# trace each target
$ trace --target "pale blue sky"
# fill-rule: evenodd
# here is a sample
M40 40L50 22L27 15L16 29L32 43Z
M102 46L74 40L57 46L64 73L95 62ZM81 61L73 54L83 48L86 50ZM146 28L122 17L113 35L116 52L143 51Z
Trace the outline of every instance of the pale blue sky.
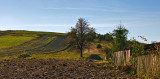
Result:
M61 32L65 33L69 31L71 26L72 26L73 28L77 21L77 19L81 17L87 19L90 25L90 26L96 28L96 32L103 34L110 32L112 32L120 22L121 21L123 22L122 23L130 32L127 39L131 39L133 37L142 42L144 42L139 38L138 37L139 35L144 36L148 39L148 44L152 41L160 41L160 36L159 38L160 30L159 32L160 26L160 0L0 0L0 30L21 30L42 31Z

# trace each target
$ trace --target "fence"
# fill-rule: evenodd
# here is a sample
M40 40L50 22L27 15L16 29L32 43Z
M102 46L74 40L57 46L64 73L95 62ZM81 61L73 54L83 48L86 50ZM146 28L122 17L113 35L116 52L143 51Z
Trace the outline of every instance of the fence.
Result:
M160 78L160 56L156 55L155 55L149 54L151 55L145 55L136 57L135 59L136 63L135 61L136 65L135 63L137 73L145 74L149 76L159 76ZM124 50L126 51L121 51L113 53L112 56L112 62L116 64L117 65L124 65L124 66L126 65L130 65L131 54L131 50Z
M136 64L137 68L136 66L137 70L137 73L147 74L149 76L160 76L160 56L154 55L142 55L144 56L140 56L136 57Z
M130 60L131 56L130 58L131 54L131 50L126 50L124 51L119 51L112 54L112 62L118 65L123 65L121 64L125 65L129 65L130 64Z

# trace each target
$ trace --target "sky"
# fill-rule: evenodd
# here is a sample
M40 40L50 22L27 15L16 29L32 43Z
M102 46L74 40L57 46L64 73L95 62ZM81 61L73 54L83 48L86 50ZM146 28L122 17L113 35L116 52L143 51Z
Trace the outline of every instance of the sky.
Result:
M78 18L83 18L87 20L90 25L90 27L94 27L95 28L97 33L103 34L111 32L120 24L120 21L124 26L125 28L129 30L128 39L132 39L133 37L139 41L144 42L141 38L137 36L142 36L146 37L148 41L144 43L151 43L151 41L159 41L160 43L160 35L159 37L160 31L159 32L160 26L160 0L0 0L0 30L20 30L39 31L60 32L65 33L69 32L71 27L75 27L76 21L77 23Z

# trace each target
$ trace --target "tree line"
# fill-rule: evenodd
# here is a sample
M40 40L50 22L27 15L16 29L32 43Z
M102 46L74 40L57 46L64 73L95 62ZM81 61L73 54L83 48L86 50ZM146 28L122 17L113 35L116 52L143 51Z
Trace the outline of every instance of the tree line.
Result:
M98 34L95 32L95 28L91 27L89 27L89 25L88 21L83 18L79 18L75 26L76 27L71 27L70 33L69 31L67 35L68 42L70 45L71 43L73 47L78 49L79 50L81 54L80 56L83 57L83 50L89 46L89 44L88 43L92 41L94 41L94 39L98 39L98 41L103 41L103 40L112 42L113 43L113 47L112 49L108 49L108 51L115 51L113 52L117 51L122 50L126 47L128 46L127 41L127 35L129 31L121 24L120 23L114 31L113 29L113 33L107 33L103 35L102 34Z

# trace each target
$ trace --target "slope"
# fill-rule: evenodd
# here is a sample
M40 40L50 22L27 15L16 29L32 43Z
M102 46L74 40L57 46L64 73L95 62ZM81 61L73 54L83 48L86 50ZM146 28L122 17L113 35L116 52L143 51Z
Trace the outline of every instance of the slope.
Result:
M19 35L23 36L26 35L24 36L28 35L30 36L37 35L36 38L31 40L19 45L15 46L14 46L7 48L0 49L0 57L9 56L11 56L26 52L27 53L33 54L38 53L42 53L54 51L62 48L65 47L65 43L66 37L65 35L56 35L56 33L53 33L55 34L48 32L50 33L40 32L37 34L34 33L36 32L26 32L30 34L24 34L20 32L16 33L16 34L12 32L7 32L8 35L21 36Z

